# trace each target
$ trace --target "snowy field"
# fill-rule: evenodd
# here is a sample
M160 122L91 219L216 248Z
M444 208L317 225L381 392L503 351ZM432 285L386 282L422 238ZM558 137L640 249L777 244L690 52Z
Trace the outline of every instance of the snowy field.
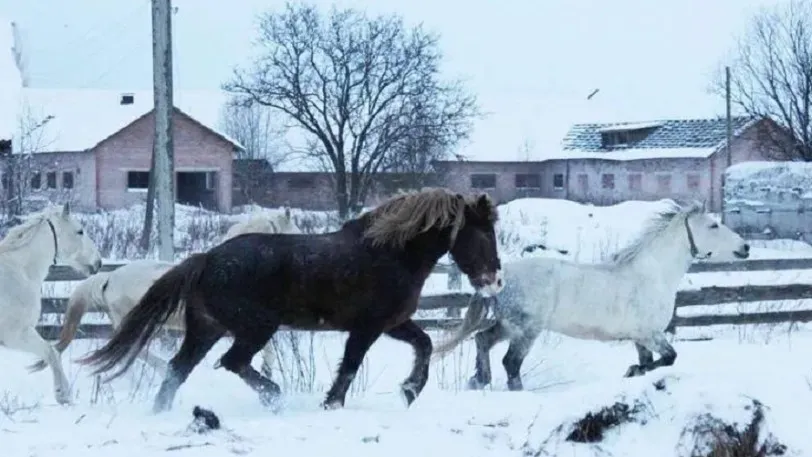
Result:
M606 343L576 340L554 334L542 334L522 367L526 392L507 392L501 360L507 346L501 343L492 350L493 385L482 393L462 389L473 370L473 345L468 341L446 358L433 362L428 387L410 409L404 407L397 392L400 381L408 374L413 359L409 346L383 337L372 347L350 391L344 411L322 411L319 407L342 353L345 333L295 334L301 351L297 358L284 351L273 375L287 394L275 409L263 409L254 393L234 375L211 367L228 346L227 339L220 342L181 388L171 412L155 416L149 412L160 378L140 364L114 383L99 386L86 370L71 362L104 341L76 340L62 358L74 390L74 406L55 406L50 373L26 374L32 356L0 349L5 374L0 379L0 456L29 456L192 455L204 457L232 455L463 456L715 456L695 446L709 436L713 417L742 431L758 410L765 414L760 438L787 446L769 445L767 450L792 455L812 455L806 420L812 404L812 325L753 325L749 326L678 329L674 345L679 355L674 366L630 380L621 377L637 357L631 343ZM582 262L606 257L632 239L658 203L629 202L607 208L589 207L566 201L523 199L502 206L498 231L503 260L518 257L525 245L542 242L555 249L566 249ZM803 271L689 274L683 282L683 289L713 285L807 281L812 273ZM632 410L621 423L606 430L601 442L581 443L566 440L576 421L616 402ZM812 257L812 246L784 240L754 243L754 258ZM213 410L222 419L223 429L200 434L190 426L195 405ZM423 294L447 292L445 275L434 275ZM803 307L803 302L776 304L756 303L747 307ZM65 293L49 283L43 290L59 297ZM711 341L688 341L700 337L713 337ZM444 337L433 331L434 342ZM754 408L753 399L764 405Z

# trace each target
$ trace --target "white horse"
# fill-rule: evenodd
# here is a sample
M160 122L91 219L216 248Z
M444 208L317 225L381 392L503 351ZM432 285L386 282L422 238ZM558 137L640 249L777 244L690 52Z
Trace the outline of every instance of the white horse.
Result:
M24 217L21 224L12 228L0 242L0 318L0 346L36 355L52 368L56 401L61 404L69 403L72 396L59 356L50 344L35 330L41 314L41 287L49 272L50 265L65 264L82 274L89 275L100 270L102 262L98 249L86 234L78 221L71 215L69 204L62 206L51 206L40 212Z
M100 272L82 281L71 293L65 313L65 318L58 342L54 346L58 353L62 354L75 337L83 315L89 311L100 311L106 313L114 329L118 328L125 315L136 305L148 288L174 264L170 262L148 259L139 259L126 264L112 271ZM166 369L167 362L146 350L138 355L143 361L162 372ZM165 329L184 331L183 315L172 315L164 326ZM40 371L47 365L43 359L28 367L32 371Z
M495 344L506 339L510 341L507 352L502 361L508 377L508 389L522 390L520 367L542 328L575 338L605 341L622 340L634 342L640 364L630 366L625 376L637 376L659 367L673 365L677 354L663 334L673 316L676 295L680 282L695 259L746 259L749 255L749 246L740 236L710 216L699 203L682 206L671 200L663 200L667 208L654 217L638 239L603 263L577 263L568 259L545 257L529 257L504 264L505 288L493 305L496 322L483 324L489 302L474 297L462 324L451 338L435 349L435 355L442 356L474 332L477 352L475 373L467 385L472 389L479 389L491 383L491 373L489 352ZM654 362L652 351L659 353L661 357Z
M175 265L172 263L148 259L142 259L130 262L110 272L100 272L86 279L75 288L69 299L62 330L55 349L61 354L74 339L82 318L87 311L101 311L107 314L114 329L118 328L125 315L135 306L153 283L169 269ZM226 234L223 241L244 233L279 233L283 230L289 232L295 231L295 227L291 221L289 208L284 214L271 219L261 215L256 215L245 221L233 225ZM152 354L147 349L138 355L146 363L161 372L165 372L168 362ZM183 314L172 315L164 325L164 329L185 331ZM263 349L263 368L267 372L274 358L271 342ZM32 372L44 369L46 364L43 359L28 367Z
M291 218L290 208L285 208L284 214L279 214L272 217L257 213L253 214L249 219L236 223L230 227L224 236L222 242L244 233L295 233L298 231Z

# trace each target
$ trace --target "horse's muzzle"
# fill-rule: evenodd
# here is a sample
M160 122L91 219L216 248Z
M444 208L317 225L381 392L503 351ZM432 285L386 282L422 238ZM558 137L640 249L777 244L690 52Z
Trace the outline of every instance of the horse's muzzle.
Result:
M734 251L733 253L736 258L742 259L746 259L749 257L750 251L750 245L745 243L740 250Z
M501 270L496 270L495 272L485 273L477 277L471 278L471 284L479 293L486 297L492 297L501 292L504 287L505 282L502 276Z
M101 270L102 266L102 261L103 260L99 259L91 265L88 266L89 273L92 275L95 274Z

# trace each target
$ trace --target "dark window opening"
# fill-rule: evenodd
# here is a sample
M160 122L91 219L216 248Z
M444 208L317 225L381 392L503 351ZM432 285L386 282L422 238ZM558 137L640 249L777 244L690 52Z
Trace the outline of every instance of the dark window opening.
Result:
M496 174L473 174L470 176L471 182L471 187L479 189L492 189L496 187Z
M148 189L149 183L149 171L129 171L127 174L127 189Z
M67 171L66 171L62 173L62 187L65 189L72 189L74 186L74 176L73 172Z

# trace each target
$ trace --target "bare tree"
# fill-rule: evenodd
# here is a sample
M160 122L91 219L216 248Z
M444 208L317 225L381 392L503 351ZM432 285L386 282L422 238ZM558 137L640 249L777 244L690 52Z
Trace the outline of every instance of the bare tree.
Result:
M421 150L428 152L455 144L469 135L473 118L478 115L476 100L463 89L461 83L441 81L439 77L440 54L437 37L419 26L408 29L397 15L371 17L352 9L332 9L327 17L321 17L315 6L287 4L283 12L269 12L260 17L260 44L263 53L250 70L236 70L233 79L223 86L238 97L244 105L260 104L282 112L308 135L307 147L301 152L334 173L337 206L341 217L346 217L351 209L364 203L378 173L384 170L395 153L416 149L408 144L418 136L432 145Z
M810 110L812 103L812 3L808 0L791 0L769 8L764 8L754 17L749 27L739 40L734 51L734 60L731 69L731 101L743 109L746 114L756 117L769 117L786 130L778 128L764 129L761 133L766 141L768 154L776 158L794 160L812 161L812 120ZM725 96L725 82L724 73L720 72L713 84L714 92Z
M16 146L4 149L2 165L2 184L4 196L2 203L4 215L7 221L26 212L25 202L31 193L31 180L34 171L33 154L41 151L47 144L45 133L45 127L53 116L37 116L27 105L23 105L18 117L18 125L17 129L18 139Z
M258 104L246 106L237 102L226 104L222 110L220 124L225 133L243 145L245 149L239 152L237 157L241 159L260 159L267 160L274 168L285 160L287 148L284 143L285 128L281 124L279 120L275 118L272 108Z

